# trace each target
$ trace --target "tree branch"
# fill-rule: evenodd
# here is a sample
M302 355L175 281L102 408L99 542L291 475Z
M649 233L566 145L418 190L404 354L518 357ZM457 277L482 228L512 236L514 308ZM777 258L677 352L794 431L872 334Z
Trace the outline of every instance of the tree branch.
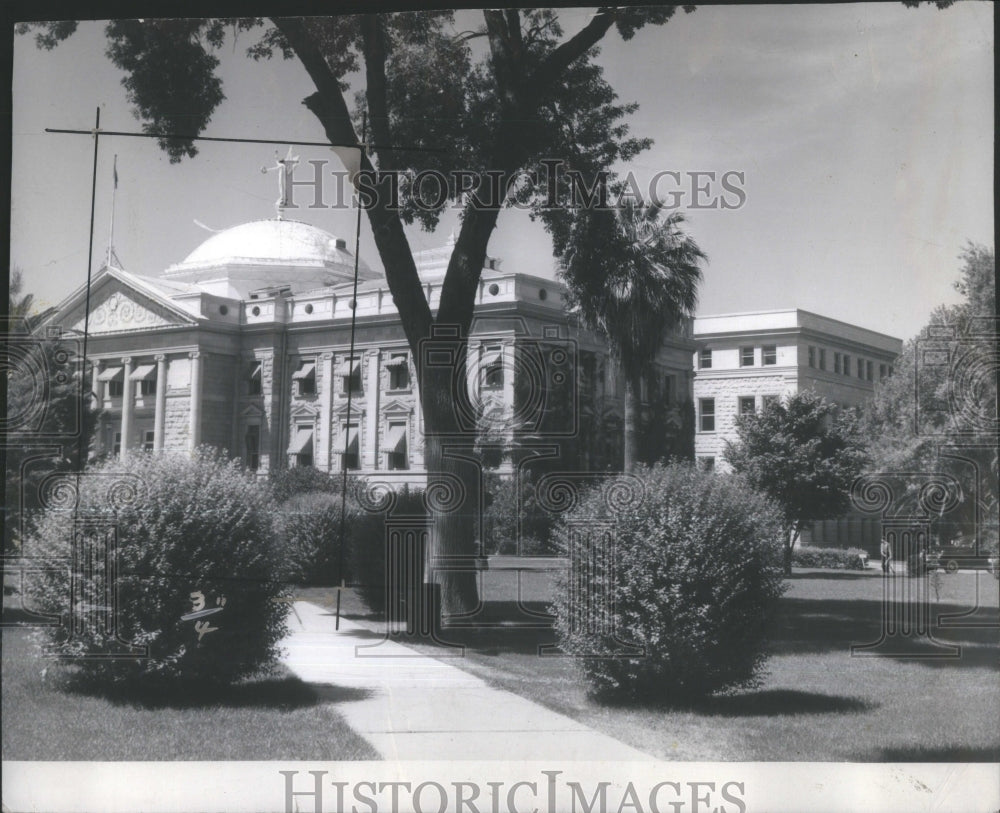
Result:
M431 314L402 224L397 214L388 208L390 197L380 193L367 213L385 270L386 279L410 346L415 352L420 341L430 335ZM305 68L317 89L316 93L304 100L304 104L319 120L332 144L350 144L358 141L338 79L330 69L315 42L306 30L303 21L297 18L272 18L272 22L285 37L290 46ZM372 171L373 167L366 153L361 151L361 170ZM419 369L420 360L414 351L414 360Z
M611 8L600 8L586 27L571 38L554 49L528 80L530 86L542 87L548 84L576 59L584 54L603 37L615 22L616 12Z
M361 22L367 86L366 91L370 125L372 129L372 140L377 144L392 145L392 138L387 95L387 81L385 67L387 59L386 34L380 15L373 14L362 15ZM386 150L386 154L378 153L380 170L391 171L395 168L392 150Z

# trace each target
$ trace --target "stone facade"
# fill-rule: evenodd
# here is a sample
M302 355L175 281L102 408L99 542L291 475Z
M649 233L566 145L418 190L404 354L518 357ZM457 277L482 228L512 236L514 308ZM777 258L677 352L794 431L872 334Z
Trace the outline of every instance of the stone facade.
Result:
M353 260L342 241L304 224L278 220L246 224L213 237L160 277L139 276L116 268L103 268L94 279L90 297L103 318L91 321L87 359L93 363L94 390L104 408L98 453L126 455L138 447L180 453L205 443L225 450L262 474L271 469L308 464L326 471L348 470L394 484L423 484L424 431L420 403L420 362L408 345L386 282L363 266L357 291L345 279ZM483 441L507 448L545 441L573 451L577 464L597 464L615 453L613 432L583 432L581 414L598 408L620 414L624 388L614 373L604 341L575 325L565 311L562 285L527 273L500 271L500 261L489 257L480 282L465 368L453 372L461 408L478 414L473 423ZM663 345L643 394L648 408L661 401L674 403L692 399L691 355L695 348L688 323ZM428 301L436 309L453 242L415 257ZM81 288L64 302L47 324L65 326L82 324L85 291ZM433 354L434 338L429 337L423 363ZM498 460L501 470L510 471L511 456ZM351 318L356 320L352 349Z
M892 373L892 364L902 350L901 340L802 310L789 310L697 317L693 333L698 346L693 356L696 419L695 456L705 465L727 469L723 456L727 441L736 441L735 419L745 410L760 410L766 398L784 398L807 388L842 406L857 406L872 396L880 382Z

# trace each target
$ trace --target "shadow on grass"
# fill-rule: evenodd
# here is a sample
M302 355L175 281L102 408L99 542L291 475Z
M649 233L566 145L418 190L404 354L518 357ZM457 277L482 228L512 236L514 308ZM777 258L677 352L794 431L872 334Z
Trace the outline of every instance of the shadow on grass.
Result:
M805 714L832 714L873 711L880 705L854 697L783 689L711 697L692 705L691 710L710 716L733 717L775 716Z
M979 748L959 747L951 749L915 746L880 749L876 758L877 761L894 762L985 762L994 763L1000 760L1000 747L988 748Z
M856 697L788 689L774 689L715 695L703 698L691 698L664 696L625 697L614 695L590 695L591 699L603 706L623 710L641 710L661 712L690 713L711 717L743 718L785 716L808 714L836 714L868 712L877 709L881 704Z
M771 623L769 651L772 655L813 654L839 651L849 655L852 647L874 644L882 639L883 606L880 600L846 599L818 599L781 598L778 611ZM997 663L998 629L962 627L945 628L932 626L931 633L938 643L962 646L962 656L958 658L907 658L913 662L931 666L978 667ZM885 657L904 657L904 651L922 646L920 638L900 638L898 642L887 642L880 650ZM940 603L932 607L932 619L941 614L964 612L969 608L959 605ZM894 655L893 650L898 645L900 655ZM931 652L931 643L925 640L927 647Z
M785 576L787 580L795 581L802 580L849 580L870 579L878 575L869 571L862 571L816 570L812 571L799 572L795 571L789 576Z
M150 709L255 708L290 711L333 702L348 702L363 699L370 693L366 690L323 684L309 684L292 675L248 680L231 686L217 686L197 684L162 687L145 686L111 687L100 685L70 675L65 682L66 691L84 696L99 697L115 705L137 706Z

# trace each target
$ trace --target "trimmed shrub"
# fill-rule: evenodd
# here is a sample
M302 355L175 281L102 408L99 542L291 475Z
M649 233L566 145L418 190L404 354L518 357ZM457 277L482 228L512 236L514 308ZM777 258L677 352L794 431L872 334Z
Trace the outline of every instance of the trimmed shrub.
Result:
M521 519L521 540L520 553L528 555L537 555L555 552L552 534L555 518L540 507L537 501L534 479L528 472L521 479L521 505L518 505L516 482L514 477L502 478L493 471L486 476L486 507L483 517L486 551L491 554L514 555L518 553L517 531L519 506Z
M87 677L104 684L124 683L147 686L229 684L263 670L275 662L287 612L280 580L281 557L272 532L273 507L266 490L241 469L240 465L205 447L191 456L133 453L125 463L109 462L88 471L80 480L77 511L71 484L55 495L27 544L26 552L56 564L73 562L74 517L104 529L112 526L117 540L113 558L118 639L148 649L148 658L105 658L101 654L123 650L99 619L109 607L103 549L94 550L93 567L80 568L71 589L70 565L56 566L28 582L28 593L35 608L63 617L63 626L40 628L39 633ZM89 616L95 623L68 623Z
M866 570L867 553L861 549L857 548L840 549L803 546L794 548L792 561L793 565L801 567L838 569L859 570Z
M310 466L303 466L286 469L277 469L271 471L267 482L274 501L280 505L297 496L309 492L321 492L329 494L340 494L342 487L342 474L325 472Z
M387 563L386 554L386 523L390 518L397 519L403 517L420 521L426 518L426 509L422 491L414 490L389 495L386 501L378 506L369 504L367 500L359 500L356 488L349 498L351 514L348 538L348 566L354 580L353 584L362 600L371 611L382 614L386 606L385 584ZM373 510L383 505L383 510Z
M623 500L632 486L628 478L585 492L555 528L561 553L571 558L572 568L558 578L554 611L562 649L576 658L592 694L609 699L681 703L724 690L755 685L764 660L765 622L783 588L783 522L779 510L739 477L702 472L690 464L678 463L637 469L645 494ZM644 649L643 657L620 657L622 643ZM611 524L614 534L606 535L601 526Z
M336 585L343 579L350 582L346 552L342 559L340 552L342 541L342 508L340 495L322 491L310 491L290 497L279 509L275 517L276 529L282 542L285 578L292 583L307 585ZM344 508L345 524L349 531L359 512L350 501Z

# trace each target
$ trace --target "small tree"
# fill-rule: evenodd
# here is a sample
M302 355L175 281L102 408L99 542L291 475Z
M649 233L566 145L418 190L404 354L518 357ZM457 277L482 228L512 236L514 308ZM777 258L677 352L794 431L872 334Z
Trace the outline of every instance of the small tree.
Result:
M810 522L835 517L848 509L850 485L864 468L866 456L855 416L809 390L792 395L785 403L770 403L759 413L740 416L736 422L738 442L728 442L723 456L735 471L745 476L751 484L774 500L782 509L788 530L785 554L785 572L790 575L793 549L802 529Z

